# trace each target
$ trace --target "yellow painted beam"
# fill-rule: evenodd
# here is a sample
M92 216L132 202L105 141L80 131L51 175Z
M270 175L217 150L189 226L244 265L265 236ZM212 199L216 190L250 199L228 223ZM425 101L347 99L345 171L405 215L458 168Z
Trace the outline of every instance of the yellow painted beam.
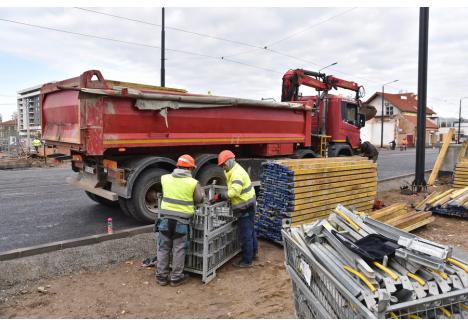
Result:
M319 180L338 177L343 176L356 176L362 173L362 174L377 173L377 170L374 168L365 168L358 171L354 170L347 170L331 172L316 173L312 175L297 175L293 176L294 183L295 182L310 180Z
M329 200L312 204L311 204L309 208L305 208L300 210L296 210L290 213L292 217L307 214L313 212L317 207L321 207L327 205L330 209L335 207L338 204L342 203L343 205L347 202L348 207L352 203L362 202L366 200L374 200L376 192L370 192L372 193L367 193L359 195L354 196L350 196L347 198L336 198ZM346 200L349 199L349 201ZM362 199L362 201L359 200Z
M345 201L348 199L353 198L361 198L369 196L375 196L376 194L376 190L372 190L368 192L363 192L359 190L355 190L357 191L352 191L348 192L347 191L345 195L341 194L339 195L341 196L332 197L334 196L328 196L328 199L314 201L312 202L297 205L293 206L295 211L300 210L316 207L322 205L331 203L335 203L337 200L341 201Z
M309 179L301 181L294 181L294 190L301 190L302 187L314 186L324 184L331 184L337 182L357 181L365 179L376 179L377 175L376 171L369 173L355 173L351 175L331 176L323 178L317 178Z

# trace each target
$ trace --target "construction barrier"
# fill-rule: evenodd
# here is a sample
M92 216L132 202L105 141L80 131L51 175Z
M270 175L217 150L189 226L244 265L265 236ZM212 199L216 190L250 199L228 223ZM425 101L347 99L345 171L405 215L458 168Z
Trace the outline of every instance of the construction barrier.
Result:
M322 158L270 161L263 163L256 221L256 228L258 236L281 243L281 228L284 223L289 223L293 225L298 225L326 217L331 209L340 203L353 207L362 211L370 210L377 191L377 173L376 164L366 158L356 156L354 157Z
M295 228L287 228L282 231L284 241L285 263L293 284L295 310L297 318L343 318L347 319L380 318L409 319L434 318L468 318L468 265L452 256L452 248L432 242L374 220L366 215L354 213L339 204L327 219ZM357 254L358 250L364 250L363 238L382 238L386 245L392 248L393 254L384 255L382 259L370 257L376 253L368 252ZM345 245L346 238L353 245Z

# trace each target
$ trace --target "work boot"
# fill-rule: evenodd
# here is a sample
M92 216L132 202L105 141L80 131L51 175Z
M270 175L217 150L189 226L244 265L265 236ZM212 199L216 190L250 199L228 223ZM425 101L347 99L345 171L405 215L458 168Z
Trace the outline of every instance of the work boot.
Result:
M177 279L173 280L170 281L170 285L174 287L181 285L187 282L189 278L189 275L185 274L183 276Z
M168 279L167 277L157 276L156 275L156 279L159 285L163 286L167 286L169 283Z
M244 262L242 259L237 262L235 262L234 261L233 266L240 268L248 268L252 267L252 262L248 263Z
M254 252L253 259L254 260L258 260L258 252Z

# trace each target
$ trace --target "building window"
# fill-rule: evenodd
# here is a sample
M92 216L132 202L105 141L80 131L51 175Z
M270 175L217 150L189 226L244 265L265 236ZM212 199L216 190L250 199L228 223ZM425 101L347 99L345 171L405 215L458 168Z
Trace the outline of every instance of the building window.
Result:
M389 116L393 116L394 114L394 110L393 106L388 103L386 103L385 114L385 115Z

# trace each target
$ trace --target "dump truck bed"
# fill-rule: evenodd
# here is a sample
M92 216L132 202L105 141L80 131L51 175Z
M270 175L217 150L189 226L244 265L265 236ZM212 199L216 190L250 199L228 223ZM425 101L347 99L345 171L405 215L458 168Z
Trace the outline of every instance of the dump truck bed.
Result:
M99 71L93 70L68 80L44 85L41 92L43 138L50 144L61 145L91 155L103 155L107 149L134 148L151 148L158 147L257 144L261 146L257 149L267 155L286 149L292 152L294 145L310 146L310 131L311 107L303 103L280 103L204 95L190 94L183 90L105 80ZM263 148L267 144L272 144L267 148Z

